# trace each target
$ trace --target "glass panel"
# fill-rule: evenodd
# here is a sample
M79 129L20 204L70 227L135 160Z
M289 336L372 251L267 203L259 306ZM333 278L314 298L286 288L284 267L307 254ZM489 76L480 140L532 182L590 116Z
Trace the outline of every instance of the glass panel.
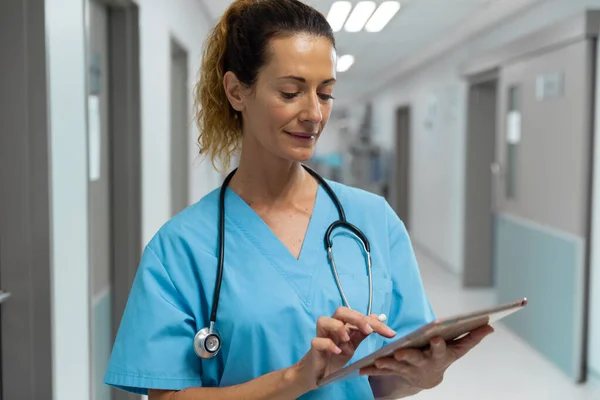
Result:
M507 167L506 176L506 197L510 199L514 199L516 195L517 162L518 148L521 138L521 99L520 86L514 85L508 88L508 108L506 128L506 163Z

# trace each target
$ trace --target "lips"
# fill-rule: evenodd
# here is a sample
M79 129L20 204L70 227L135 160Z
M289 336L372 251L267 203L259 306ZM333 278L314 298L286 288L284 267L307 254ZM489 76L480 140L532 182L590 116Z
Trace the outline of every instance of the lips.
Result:
M302 140L313 140L316 136L316 134L314 133L300 132L295 132L283 131L285 132L289 135L295 138Z

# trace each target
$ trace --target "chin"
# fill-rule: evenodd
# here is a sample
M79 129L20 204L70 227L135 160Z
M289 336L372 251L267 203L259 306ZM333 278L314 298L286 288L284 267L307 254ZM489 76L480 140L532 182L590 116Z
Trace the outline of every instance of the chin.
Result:
M303 163L311 159L314 153L314 148L304 148L300 149L297 148L293 149L285 149L288 150L284 152L284 157L290 161Z

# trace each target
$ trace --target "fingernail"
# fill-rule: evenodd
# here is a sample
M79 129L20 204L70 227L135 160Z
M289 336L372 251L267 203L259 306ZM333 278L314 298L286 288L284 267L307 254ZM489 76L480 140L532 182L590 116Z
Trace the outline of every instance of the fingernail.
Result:
M336 346L334 350L335 353L337 354L341 354L342 350L338 347Z
M388 326L387 331L389 335L396 335L396 332L390 328Z
M373 329L370 324L367 324L365 329L366 333L367 334L371 334L373 331Z
M346 342L350 341L350 337L347 332L345 332L342 338L343 341Z

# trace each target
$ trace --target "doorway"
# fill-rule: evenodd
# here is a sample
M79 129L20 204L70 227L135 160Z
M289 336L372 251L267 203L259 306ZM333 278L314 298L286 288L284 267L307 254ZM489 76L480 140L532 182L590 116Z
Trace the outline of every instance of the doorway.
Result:
M469 85L468 100L465 182L465 211L464 262L463 283L464 287L490 287L494 285L493 256L493 179L496 141L498 81L496 77L488 78L484 80L473 82Z
M188 115L188 54L185 48L172 39L171 42L171 215L175 215L188 206L189 202L189 171L190 167L189 162L189 129L190 123Z
M104 383L104 377L118 328L138 265L142 247L141 232L141 135L140 122L139 11L134 1L122 1L118 3L106 0L88 0L87 5L87 49L88 71L87 77L88 97L88 190L90 290L90 342L91 400L116 400L137 398L130 394L112 389Z
M410 126L411 111L409 106L401 106L396 111L396 150L395 193L394 199L395 210L399 217L403 222L407 230L411 230L409 221L410 213L410 147L411 143L410 136L411 131Z

